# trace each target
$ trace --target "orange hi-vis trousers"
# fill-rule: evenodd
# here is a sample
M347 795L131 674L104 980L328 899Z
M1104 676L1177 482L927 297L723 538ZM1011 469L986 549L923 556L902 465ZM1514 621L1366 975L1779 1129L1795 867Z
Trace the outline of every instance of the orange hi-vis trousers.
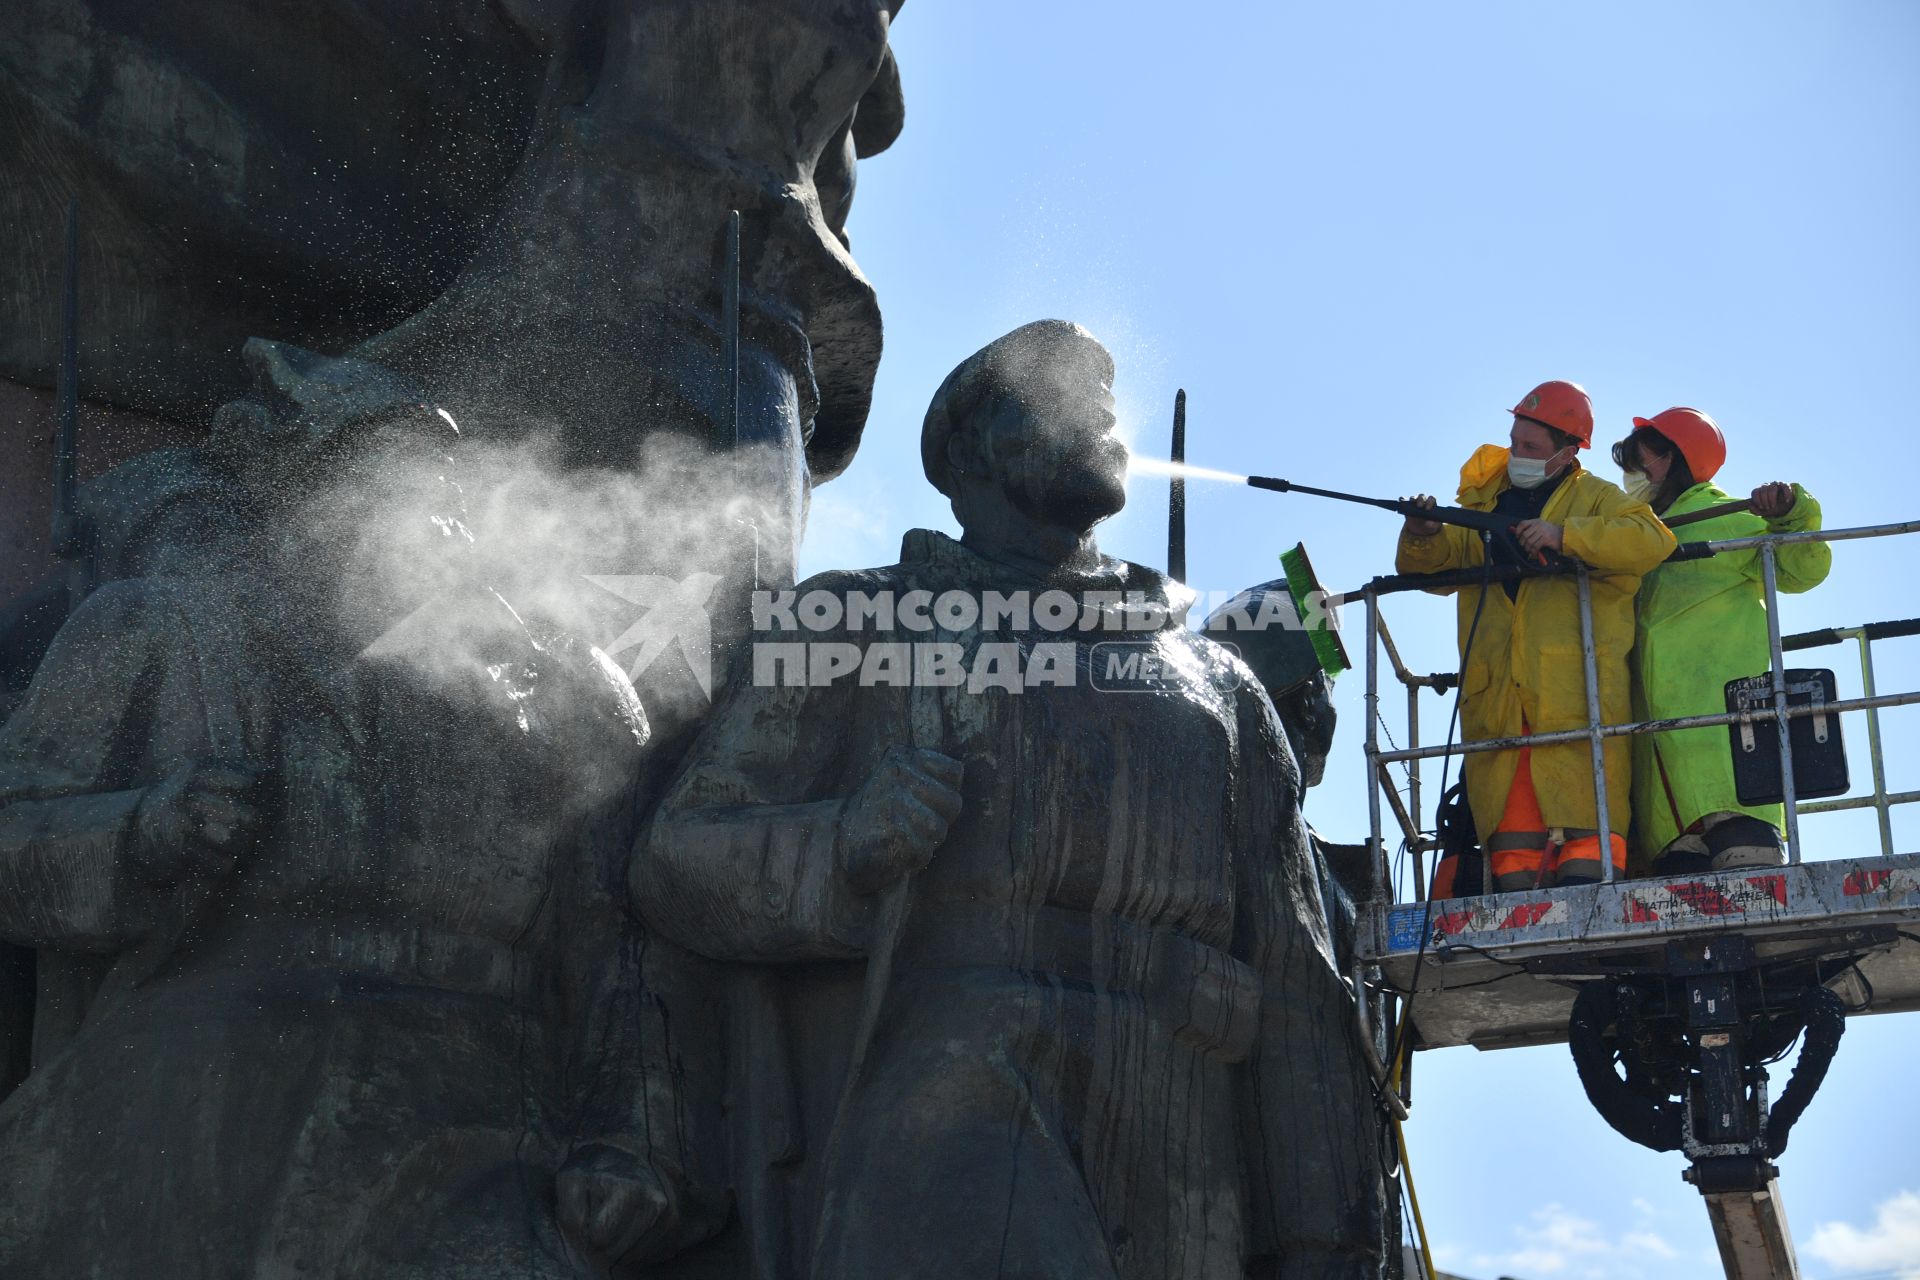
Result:
M1602 876L1598 831L1583 829L1548 829L1532 781L1530 748L1521 748L1515 777L1498 826L1486 845L1495 892L1512 892L1552 886L1569 881L1598 881ZM1627 850L1623 833L1613 832L1610 841L1616 877L1625 875Z

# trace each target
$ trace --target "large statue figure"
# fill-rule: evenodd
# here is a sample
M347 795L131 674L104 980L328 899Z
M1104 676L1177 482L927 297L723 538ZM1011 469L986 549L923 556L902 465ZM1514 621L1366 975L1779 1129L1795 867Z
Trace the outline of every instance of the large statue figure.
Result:
M1376 1276L1385 1250L1370 1099L1349 994L1334 968L1313 860L1298 813L1300 778L1269 703L1222 651L1181 626L1164 577L1100 554L1091 530L1124 503L1125 450L1112 436L1111 357L1084 329L1048 320L1014 331L961 364L934 396L921 441L927 477L951 499L965 536L911 532L897 566L819 576L761 609L769 626L635 852L634 899L658 930L711 957L778 978L797 1077L764 1082L767 1167L735 1169L744 1217L793 1224L787 1256L762 1272L832 1278Z
M376 368L255 343L259 398L229 414L213 452L171 459L179 487L207 489L189 548L144 514L128 518L132 577L101 586L65 626L0 739L0 938L38 951L33 1073L0 1107L0 1275L43 1276L565 1277L668 1255L718 1229L726 1209L675 1094L666 1027L680 977L630 924L621 883L648 722L630 683L606 655L515 610L461 572L465 526L446 453L454 431L406 381ZM413 585L376 571L398 539L422 574Z
M82 467L205 432L217 407L246 389L240 347L256 334L336 355L355 353L413 377L476 438L542 439L558 466L647 470L658 489L732 512L728 524L758 539L763 579L790 574L808 487L849 464L863 428L882 342L878 304L847 248L857 159L889 147L902 125L901 85L886 39L899 0L371 0L252 5L186 0L23 0L0 32L0 226L0 278L21 321L0 331L0 427L9 448L48 463L26 387L51 388L59 343L60 231L69 195L80 202L81 387L89 400L158 417L88 439ZM0 476L0 598L35 580L6 559L45 563L44 464ZM606 574L721 572L735 548L691 518L645 547L609 546ZM722 280L729 211L741 212L739 343L730 362ZM656 448L666 438L748 455L731 466ZM731 573L722 599L745 601Z

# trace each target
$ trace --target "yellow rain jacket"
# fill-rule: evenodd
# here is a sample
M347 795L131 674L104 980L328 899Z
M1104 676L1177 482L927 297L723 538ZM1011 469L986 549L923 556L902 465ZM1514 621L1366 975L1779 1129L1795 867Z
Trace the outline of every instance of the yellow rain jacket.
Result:
M1767 672L1771 667L1760 552L1755 549L1661 566L1646 576L1641 592L1633 668L1635 718L1642 719L1724 713L1726 682ZM1784 817L1781 805L1754 807L1737 804L1727 729L1703 728L1633 738L1634 812L1637 854L1653 857L1697 819L1714 812L1746 813L1781 827ZM1714 541L1820 529L1821 507L1805 490L1795 485L1796 502L1785 515L1769 522L1747 511L1684 526L1681 541ZM1777 546L1777 583L1782 592L1801 593L1822 583L1831 565L1831 549L1826 543L1800 543ZM1729 495L1708 481L1684 491L1666 514L1678 516L1731 500Z
M1462 676L1461 739L1470 740L1517 736L1526 728L1537 734L1585 727L1588 720L1576 577L1568 575L1523 579L1512 601L1501 582L1490 585ZM1580 468L1576 462L1546 503L1540 518L1563 527L1563 554L1591 565L1592 605L1600 706L1604 723L1624 723L1632 708L1627 660L1635 635L1634 600L1642 576L1663 561L1677 545L1674 536L1645 503L1631 500L1616 486ZM1532 749L1532 777L1547 827L1595 830L1599 826L1589 743L1580 741ZM1483 845L1498 825L1517 767L1518 750L1468 754L1464 766L1469 803ZM1428 537L1401 535L1396 563L1402 573L1435 572L1481 566L1484 552L1477 532L1447 525ZM1481 445L1462 468L1458 505L1488 511L1507 488L1507 447ZM1625 835L1630 821L1630 747L1616 737L1604 747L1611 831ZM1436 594L1458 593L1458 640L1464 649L1483 588L1441 588Z

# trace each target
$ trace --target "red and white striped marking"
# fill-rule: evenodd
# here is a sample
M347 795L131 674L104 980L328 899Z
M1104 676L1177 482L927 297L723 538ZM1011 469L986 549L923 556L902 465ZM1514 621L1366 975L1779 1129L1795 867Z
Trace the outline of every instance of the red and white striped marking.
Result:
M1565 923L1571 917L1567 901L1540 900L1511 906L1480 905L1434 914L1431 926L1435 939L1499 933L1545 925Z
M1780 874L1767 874L1730 881L1695 881L1661 882L1629 888L1624 897L1624 923L1633 924L1662 922L1671 923L1752 915L1774 915L1790 905L1787 876Z

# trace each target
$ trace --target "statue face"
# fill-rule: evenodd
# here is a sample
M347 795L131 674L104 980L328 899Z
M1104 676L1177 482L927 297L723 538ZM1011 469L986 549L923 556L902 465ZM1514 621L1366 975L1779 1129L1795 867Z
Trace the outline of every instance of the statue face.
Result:
M1322 781L1337 722L1337 713L1333 704L1331 682L1322 672L1316 674L1298 687L1277 696L1274 700L1282 725L1302 773L1302 784L1307 787L1316 786Z
M1018 385L1001 393L980 434L988 469L999 479L1012 506L1031 518L1084 530L1123 509L1128 452L1113 432L1117 422L1114 397L1096 360L1051 361L1025 372Z
M317 460L307 472L286 483L300 493L286 508L281 546L287 572L318 587L320 596L331 601L338 625L349 634L376 634L433 596L460 587L474 571L473 532L467 527L466 495L453 451L454 441L424 432L417 422L378 427Z

